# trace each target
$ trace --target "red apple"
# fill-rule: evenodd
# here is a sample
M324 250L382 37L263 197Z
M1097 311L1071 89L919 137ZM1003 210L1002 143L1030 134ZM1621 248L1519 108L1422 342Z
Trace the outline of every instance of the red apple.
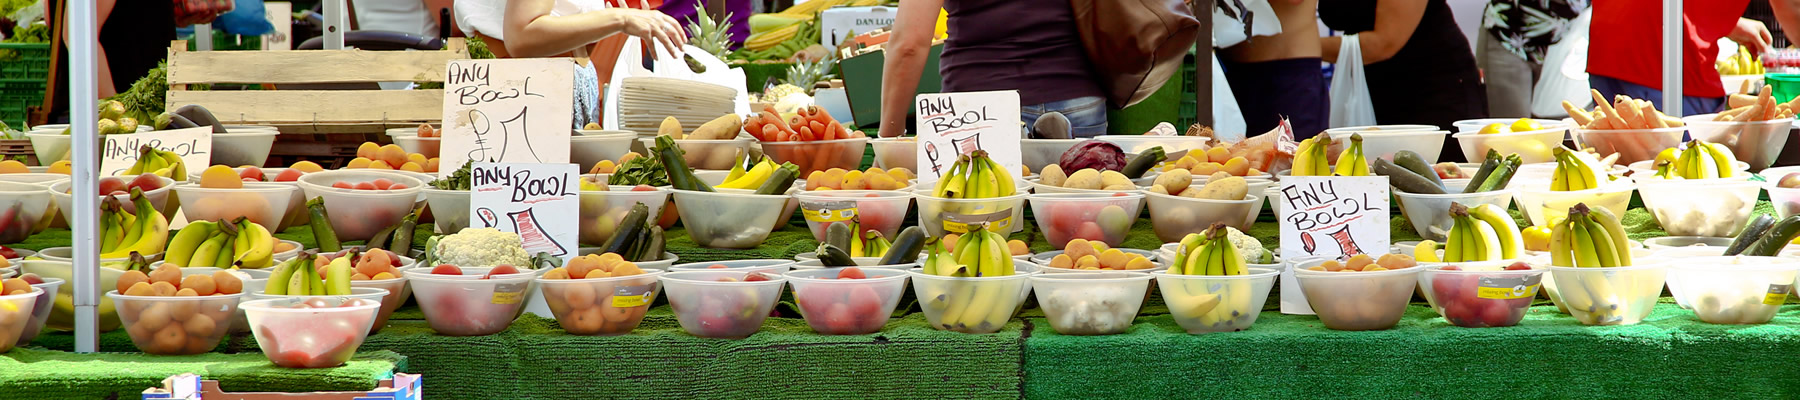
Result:
M291 182L296 181L305 173L297 169L290 168L283 171L275 176L275 182Z
M134 187L146 192L159 189L164 185L161 177L151 173L143 173L136 177L127 185L127 189Z
M751 272L745 276L744 280L745 282L768 281L771 279L768 276L760 272Z
M867 279L866 274L860 269L856 267L846 267L838 271L836 279Z
M431 274L442 275L462 275L461 269L453 265L445 264L441 264L431 270Z
M517 274L521 272L516 268L510 265L501 265L491 269L482 279L488 279L497 276L513 274Z
M260 182L264 180L265 176L264 172L260 168L254 167L245 167L239 171L239 176L249 182Z
M104 177L99 180L98 188L98 193L105 195L119 192L127 191L128 187L125 180L117 177Z
M340 182L335 182L331 185L333 188L346 189L355 189L355 186L352 184L347 182L339 181Z
M44 281L41 277L34 273L26 273L19 277L19 278L28 284L35 285L44 283Z
M1800 172L1786 174L1776 185L1781 188L1800 188Z

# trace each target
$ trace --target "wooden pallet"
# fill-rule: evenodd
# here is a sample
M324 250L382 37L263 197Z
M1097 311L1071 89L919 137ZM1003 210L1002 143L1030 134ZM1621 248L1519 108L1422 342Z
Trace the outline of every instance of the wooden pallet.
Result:
M435 124L442 118L442 89L403 90L381 90L373 86L378 82L443 82L448 61L469 58L465 41L452 37L442 51L301 50L276 52L264 51L186 51L186 41L175 41L170 48L166 74L170 88L166 102L169 111L191 103L207 107L222 123L236 125L265 125L277 127L282 133L271 155L269 165L284 165L298 159L337 164L354 156L355 146L366 141L389 143L384 131L391 128L414 127L423 123ZM194 84L258 84L275 90L190 90Z
M0 159L14 159L19 160L27 165L39 165L37 158L30 141L26 139L10 139L6 140L0 140Z

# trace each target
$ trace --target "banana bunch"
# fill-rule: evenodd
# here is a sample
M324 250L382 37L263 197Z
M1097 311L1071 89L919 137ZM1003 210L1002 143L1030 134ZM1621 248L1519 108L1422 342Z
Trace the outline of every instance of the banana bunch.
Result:
M1294 154L1293 166L1291 172L1291 176L1329 176L1333 174L1327 155L1327 147L1330 141L1328 138L1321 140L1318 136L1302 140Z
M951 292L921 296L924 306L943 311L940 321L944 329L959 330L990 330L1006 323L1014 311L1010 298L1018 295L1013 286L977 281L963 281L937 287ZM1013 259L1006 245L1006 238L997 232L987 230L985 225L977 225L958 239L953 250L948 254L940 254L942 246L934 243L925 246L931 249L923 266L923 273L940 276L973 278L980 277L1011 276L1015 273Z
M1592 153L1570 150L1560 147L1553 150L1557 165L1553 174L1552 191L1579 191L1599 188L1604 183L1609 182L1614 178L1606 172L1600 160L1596 159Z
M1680 151L1675 162L1669 164L1670 176L1682 179L1702 179L1725 178L1731 177L1735 174L1733 164L1736 160L1731 150L1721 144L1695 140L1687 143L1686 147ZM1658 175L1662 175L1664 167L1658 164Z
M188 175L185 165L180 156L170 151L157 149L147 145L140 147L138 161L126 170L124 176L134 176L146 173L152 173L156 175L170 178L178 182L185 181Z
M208 267L227 268L234 267L259 269L273 266L273 248L277 241L265 227L241 217L234 221L223 222L205 221L191 222L173 237L164 256L164 263L182 267Z
M989 157L985 151L977 150L969 154L960 157L947 175L941 176L933 190L933 195L942 198L958 198L965 199L994 198L1015 195L1016 187L1012 174ZM1001 240L1003 248L1005 241Z
M882 235L879 231L872 230L868 230L860 234L861 238L852 241L851 248L849 252L852 257L884 257L888 251L892 247L892 243Z
M1624 267L1633 265L1629 244L1619 218L1604 208L1598 207L1589 208L1584 202L1571 208L1566 218L1552 226L1551 251L1552 262L1554 266L1589 268ZM1604 276L1597 274L1579 274L1578 279L1583 283L1581 288L1566 287L1560 291L1564 306L1572 310L1584 310L1593 315L1595 320L1603 321L1620 319L1625 305L1620 292L1614 290Z
M1254 288L1248 279L1233 279L1221 281L1196 280L1188 279L1177 288L1186 292L1164 296L1170 308L1184 310L1186 315L1198 315L1203 323L1216 327L1236 324L1239 317L1260 312L1260 304L1253 304ZM1176 259L1167 273L1174 275L1235 276L1248 274L1247 264L1236 248L1228 239L1228 230L1223 223L1215 223L1206 231L1185 236L1176 252Z
M1333 173L1337 176L1370 176L1368 161L1363 150L1363 137L1358 133L1352 133L1350 145L1340 153L1337 164Z
M161 253L169 237L168 219L154 208L140 189L133 187L129 193L137 214L125 211L122 204L114 197L108 196L103 203L100 224L101 259L128 258L132 252L149 255Z
M283 263L272 273L263 293L270 295L305 296L343 296L351 294L351 277L353 273L352 261L358 256L354 251L334 259L321 272L315 265L316 255L308 251Z
M1521 232L1512 218L1502 207L1491 204L1484 204L1471 208L1453 202L1449 212L1454 222L1448 236L1444 257L1445 262L1462 262L1512 260L1523 255L1523 244Z
M739 162L728 175L726 180L714 188L725 188L753 190L758 188L771 177L774 171L781 166L764 157L753 167L746 171Z
M1730 57L1716 61L1716 65L1717 69L1721 75L1762 75L1767 72L1759 57L1752 57L1744 46L1739 46L1736 53Z

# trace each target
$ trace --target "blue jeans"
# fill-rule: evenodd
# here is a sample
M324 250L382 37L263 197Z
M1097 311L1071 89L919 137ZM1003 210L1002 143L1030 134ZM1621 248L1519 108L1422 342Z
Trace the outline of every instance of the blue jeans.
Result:
M1107 134L1108 125L1106 113L1106 99L1096 96L1088 96L1021 107L1021 118L1028 130L1040 115L1053 111L1059 112L1070 121L1072 136L1078 138L1089 138Z
M1590 86L1601 93L1604 99L1612 99L1615 95L1622 94L1637 99L1649 101L1659 110L1667 110L1662 106L1663 96L1661 89L1652 88L1609 77L1590 74ZM1724 97L1711 98L1707 97L1683 96L1682 107L1682 115L1695 115L1719 112L1725 104Z

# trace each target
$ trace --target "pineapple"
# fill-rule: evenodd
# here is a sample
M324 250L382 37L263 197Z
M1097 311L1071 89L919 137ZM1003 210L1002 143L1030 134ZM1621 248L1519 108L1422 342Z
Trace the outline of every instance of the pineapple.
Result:
M817 60L801 62L797 62L789 67L783 83L799 87L806 94L810 96L813 92L813 88L817 82L829 80L836 76L831 72L837 61L834 54L829 54L825 57Z
M721 60L727 60L733 51L731 48L733 44L729 34L731 27L730 14L726 14L723 21L714 21L707 13L702 2L696 2L695 8L697 13L695 20L689 23L687 27L690 32L689 44L701 49Z

